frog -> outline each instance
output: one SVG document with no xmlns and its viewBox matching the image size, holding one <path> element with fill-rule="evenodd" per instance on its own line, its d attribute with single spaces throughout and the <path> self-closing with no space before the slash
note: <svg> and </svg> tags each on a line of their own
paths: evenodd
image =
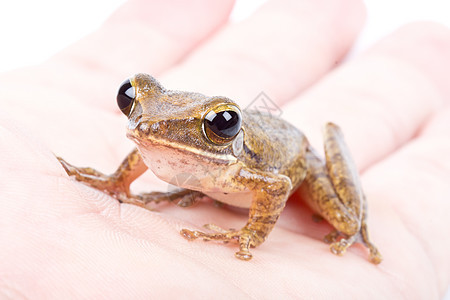
<svg viewBox="0 0 450 300">
<path fill-rule="evenodd" d="M 288 199 L 296 193 L 305 201 L 315 214 L 329 223 L 334 229 L 323 239 L 330 244 L 331 253 L 342 256 L 354 242 L 362 242 L 369 251 L 369 260 L 376 265 L 382 261 L 381 254 L 369 238 L 367 223 L 367 200 L 362 189 L 357 169 L 352 159 L 340 128 L 332 122 L 326 123 L 323 130 L 325 158 L 318 154 L 301 131 L 281 118 L 248 109 L 242 110 L 236 102 L 224 96 L 206 96 L 201 93 L 167 90 L 153 77 L 147 74 L 139 73 L 122 82 L 117 94 L 117 104 L 121 111 L 128 119 L 126 134 L 136 145 L 113 174 L 106 175 L 90 167 L 77 167 L 57 156 L 68 175 L 116 198 L 119 202 L 132 204 L 147 208 L 150 204 L 165 201 L 174 201 L 181 206 L 189 206 L 201 199 L 207 197 L 228 205 L 248 209 L 248 222 L 240 229 L 225 229 L 213 224 L 204 225 L 205 230 L 181 229 L 180 234 L 188 240 L 202 239 L 206 241 L 236 242 L 238 246 L 235 256 L 242 260 L 250 260 L 253 256 L 250 249 L 261 245 L 267 238 L 274 227 L 284 208 Z M 166 192 L 131 193 L 130 184 L 149 169 L 162 181 L 171 182 L 178 175 L 189 174 L 196 180 L 178 180 L 178 189 Z"/>
</svg>

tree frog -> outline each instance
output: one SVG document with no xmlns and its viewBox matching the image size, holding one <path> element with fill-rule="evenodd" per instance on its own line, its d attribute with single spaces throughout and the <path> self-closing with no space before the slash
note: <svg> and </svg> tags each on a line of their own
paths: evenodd
<svg viewBox="0 0 450 300">
<path fill-rule="evenodd" d="M 83 182 L 108 193 L 122 202 L 135 204 L 144 207 L 150 202 L 179 199 L 183 205 L 189 205 L 192 201 L 185 200 L 193 197 L 197 199 L 206 196 L 227 204 L 250 209 L 247 223 L 239 230 L 226 230 L 211 224 L 205 225 L 209 232 L 185 229 L 179 233 L 188 240 L 201 239 L 227 242 L 234 240 L 240 245 L 235 257 L 244 260 L 252 259 L 249 248 L 258 246 L 265 241 L 283 210 L 288 199 L 293 193 L 299 193 L 312 209 L 336 229 L 325 237 L 333 253 L 341 255 L 359 238 L 369 249 L 371 262 L 378 264 L 382 259 L 377 249 L 369 240 L 366 221 L 367 215 L 366 200 L 359 181 L 358 174 L 344 141 L 339 127 L 329 122 L 324 128 L 325 163 L 315 152 L 304 135 L 294 126 L 279 118 L 253 111 L 241 110 L 235 102 L 225 97 L 210 97 L 197 93 L 166 90 L 157 80 L 147 74 L 137 74 L 120 85 L 117 97 L 118 106 L 128 118 L 127 135 L 137 146 L 125 159 L 114 174 L 105 175 L 91 168 L 78 168 L 58 158 L 68 174 Z M 169 182 L 178 174 L 191 174 L 196 180 L 179 181 L 181 190 L 170 192 L 155 192 L 137 195 L 130 192 L 130 184 L 149 168 L 160 179 Z"/>
</svg>

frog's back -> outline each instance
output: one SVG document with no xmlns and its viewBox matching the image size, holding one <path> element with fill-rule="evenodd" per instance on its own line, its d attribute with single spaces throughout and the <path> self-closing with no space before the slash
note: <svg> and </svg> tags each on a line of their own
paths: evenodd
<svg viewBox="0 0 450 300">
<path fill-rule="evenodd" d="M 305 169 L 305 163 L 304 156 L 308 143 L 303 133 L 289 123 L 277 117 L 260 113 L 256 111 L 243 111 L 243 127 L 245 131 L 244 144 L 244 150 L 242 154 L 242 158 L 248 166 L 264 171 L 288 176 L 291 180 L 294 187 L 298 186 L 303 179 L 304 173 L 300 171 Z"/>
</svg>

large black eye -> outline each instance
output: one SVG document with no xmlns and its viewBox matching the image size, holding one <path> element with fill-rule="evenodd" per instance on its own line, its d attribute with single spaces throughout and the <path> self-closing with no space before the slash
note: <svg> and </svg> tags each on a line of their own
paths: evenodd
<svg viewBox="0 0 450 300">
<path fill-rule="evenodd" d="M 135 89 L 132 85 L 130 80 L 128 79 L 121 84 L 117 96 L 117 103 L 121 111 L 127 116 L 128 116 L 132 107 L 135 97 Z"/>
<path fill-rule="evenodd" d="M 240 111 L 236 106 L 232 105 L 224 105 L 208 112 L 204 118 L 204 128 L 207 138 L 211 141 L 217 144 L 224 144 L 232 140 L 239 132 L 241 128 L 241 115 Z"/>
</svg>

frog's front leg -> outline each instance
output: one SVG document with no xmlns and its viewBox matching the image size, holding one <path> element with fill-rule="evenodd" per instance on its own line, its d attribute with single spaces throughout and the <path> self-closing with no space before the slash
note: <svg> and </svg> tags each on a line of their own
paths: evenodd
<svg viewBox="0 0 450 300">
<path fill-rule="evenodd" d="M 124 203 L 128 203 L 144 207 L 151 202 L 156 203 L 164 201 L 176 202 L 180 206 L 188 206 L 194 203 L 198 199 L 204 196 L 202 193 L 185 189 L 165 193 L 161 192 L 154 192 L 135 195 L 130 192 L 130 184 L 148 169 L 136 147 L 123 161 L 114 173 L 110 175 L 106 175 L 92 168 L 87 168 L 75 167 L 58 156 L 57 158 L 60 162 L 69 176 L 74 176 L 76 180 L 83 182 L 97 189 L 105 192 Z"/>
<path fill-rule="evenodd" d="M 193 240 L 199 238 L 206 240 L 215 240 L 227 242 L 235 239 L 239 244 L 239 251 L 235 254 L 237 258 L 244 260 L 249 260 L 253 257 L 249 250 L 250 247 L 255 247 L 263 243 L 273 228 L 281 213 L 284 208 L 292 187 L 291 181 L 288 177 L 283 175 L 259 174 L 247 169 L 241 169 L 238 176 L 233 178 L 234 182 L 243 187 L 251 188 L 253 196 L 249 212 L 249 217 L 245 226 L 239 230 L 225 230 L 215 225 L 209 224 L 205 225 L 206 228 L 217 232 L 215 233 L 207 233 L 200 231 L 193 231 L 186 229 L 181 230 L 182 236 L 189 240 Z"/>
<path fill-rule="evenodd" d="M 307 150 L 306 157 L 308 172 L 304 181 L 298 190 L 302 197 L 314 211 L 318 213 L 332 225 L 335 229 L 323 239 L 331 244 L 330 249 L 334 254 L 341 255 L 345 253 L 346 249 L 359 239 L 367 246 L 370 252 L 370 261 L 376 264 L 380 263 L 382 258 L 376 247 L 370 242 L 367 229 L 367 206 L 357 171 L 346 145 L 339 127 L 332 123 L 327 123 L 324 130 L 324 146 L 326 161 L 325 165 L 312 149 Z M 339 240 L 340 236 L 344 237 Z"/>
</svg>

